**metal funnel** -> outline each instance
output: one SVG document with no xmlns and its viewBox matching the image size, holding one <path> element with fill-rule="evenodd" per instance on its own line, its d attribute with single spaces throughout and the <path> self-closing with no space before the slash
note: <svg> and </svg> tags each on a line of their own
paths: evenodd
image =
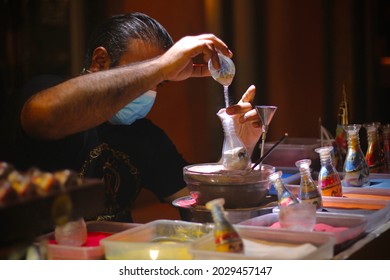
<svg viewBox="0 0 390 280">
<path fill-rule="evenodd" d="M 255 107 L 259 115 L 263 125 L 262 128 L 263 131 L 262 136 L 262 141 L 261 156 L 263 156 L 264 152 L 264 147 L 266 136 L 268 129 L 268 127 L 276 111 L 277 107 L 275 106 L 260 105 Z"/>
<path fill-rule="evenodd" d="M 276 106 L 267 106 L 263 105 L 261 106 L 255 106 L 256 109 L 260 117 L 263 124 L 263 126 L 267 126 L 268 128 L 269 123 L 270 123 L 277 108 Z"/>
</svg>

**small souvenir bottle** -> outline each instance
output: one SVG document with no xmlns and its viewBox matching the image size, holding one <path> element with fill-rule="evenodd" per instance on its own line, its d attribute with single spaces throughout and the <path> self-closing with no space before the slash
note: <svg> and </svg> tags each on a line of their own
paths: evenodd
<svg viewBox="0 0 390 280">
<path fill-rule="evenodd" d="M 383 151 L 380 145 L 379 138 L 378 130 L 380 126 L 380 123 L 370 123 L 368 124 L 364 124 L 364 128 L 366 129 L 367 133 L 367 143 L 368 143 L 366 152 L 365 159 L 369 168 L 369 173 L 381 173 L 385 171 L 385 160 Z"/>
<path fill-rule="evenodd" d="M 215 199 L 206 203 L 206 208 L 211 211 L 212 216 L 214 223 L 214 231 L 216 251 L 220 252 L 243 253 L 244 249 L 243 241 L 233 226 L 228 220 L 225 215 L 223 206 L 225 202 L 223 198 L 218 198 L 220 199 Z"/>
<path fill-rule="evenodd" d="M 390 173 L 390 124 L 387 124 L 382 126 L 383 136 L 383 146 L 385 162 L 386 168 L 385 167 L 385 172 Z"/>
<path fill-rule="evenodd" d="M 310 170 L 311 160 L 309 159 L 303 159 L 296 162 L 295 164 L 298 168 L 300 172 L 301 179 L 300 184 L 299 194 L 298 196 L 301 203 L 315 204 L 317 210 L 322 210 L 323 206 L 321 193 L 318 188 L 311 176 Z"/>
<path fill-rule="evenodd" d="M 281 206 L 286 206 L 299 203 L 299 201 L 295 195 L 293 194 L 286 188 L 284 183 L 281 177 L 282 177 L 282 171 L 278 171 L 278 172 L 273 173 L 268 177 L 270 181 L 274 184 L 274 186 L 277 191 L 278 200 L 278 204 L 281 208 Z"/>
<path fill-rule="evenodd" d="M 360 187 L 364 186 L 369 185 L 369 169 L 363 153 L 360 146 L 359 133 L 361 126 L 360 124 L 354 124 L 343 127 L 347 133 L 348 144 L 348 148 L 346 157 L 343 168 L 344 176 L 342 181 L 342 185 L 348 187 Z"/>
<path fill-rule="evenodd" d="M 225 169 L 230 170 L 242 170 L 249 169 L 251 165 L 251 159 L 249 154 L 246 148 L 240 139 L 237 135 L 235 129 L 233 117 L 227 114 L 224 109 L 217 114 L 220 119 L 221 120 L 224 132 L 224 139 L 222 153 L 222 163 Z"/>
<path fill-rule="evenodd" d="M 342 197 L 342 186 L 341 181 L 339 175 L 332 162 L 332 154 L 333 146 L 327 146 L 325 147 L 321 147 L 314 150 L 319 153 L 321 165 L 320 171 L 318 177 L 318 186 L 321 190 L 323 196 L 331 196 Z"/>
</svg>

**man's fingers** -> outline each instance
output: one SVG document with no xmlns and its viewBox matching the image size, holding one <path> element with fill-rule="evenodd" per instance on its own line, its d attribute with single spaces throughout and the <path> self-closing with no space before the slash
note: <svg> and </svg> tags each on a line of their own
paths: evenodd
<svg viewBox="0 0 390 280">
<path fill-rule="evenodd" d="M 256 87 L 253 85 L 251 85 L 244 94 L 241 99 L 240 102 L 247 102 L 251 103 L 254 99 L 256 91 Z"/>
<path fill-rule="evenodd" d="M 210 75 L 210 71 L 209 73 L 208 66 L 205 64 L 193 64 L 193 70 L 192 77 L 209 77 Z"/>
<path fill-rule="evenodd" d="M 240 114 L 245 113 L 251 110 L 252 109 L 252 105 L 251 104 L 246 102 L 246 103 L 237 104 L 230 106 L 227 108 L 226 109 L 227 114 L 231 115 L 236 114 Z"/>
<path fill-rule="evenodd" d="M 258 122 L 260 122 L 260 118 L 258 114 L 256 109 L 253 109 L 251 110 L 240 117 L 239 121 L 242 123 L 249 121 Z"/>
</svg>

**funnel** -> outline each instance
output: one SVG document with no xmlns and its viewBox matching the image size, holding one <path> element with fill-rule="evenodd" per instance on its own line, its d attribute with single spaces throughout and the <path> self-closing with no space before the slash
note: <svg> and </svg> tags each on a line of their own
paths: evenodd
<svg viewBox="0 0 390 280">
<path fill-rule="evenodd" d="M 264 105 L 260 106 L 255 106 L 256 109 L 259 115 L 263 125 L 262 128 L 263 132 L 262 135 L 262 139 L 261 156 L 263 156 L 264 152 L 264 147 L 266 136 L 268 129 L 268 127 L 270 123 L 277 108 L 276 106 L 267 106 Z"/>
</svg>

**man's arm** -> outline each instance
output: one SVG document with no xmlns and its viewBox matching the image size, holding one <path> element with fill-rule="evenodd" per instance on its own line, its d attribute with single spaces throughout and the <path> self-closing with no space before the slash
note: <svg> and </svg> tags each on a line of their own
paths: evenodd
<svg viewBox="0 0 390 280">
<path fill-rule="evenodd" d="M 107 120 L 130 101 L 138 97 L 141 93 L 163 81 L 162 73 L 157 65 L 157 60 L 155 60 L 129 65 L 124 67 L 97 72 L 77 77 L 42 91 L 31 97 L 24 105 L 21 114 L 21 121 L 24 131 L 32 137 L 42 139 L 60 139 L 68 135 L 82 131 L 98 125 Z"/>
<path fill-rule="evenodd" d="M 219 39 L 210 33 L 204 35 L 184 37 L 161 56 L 150 60 L 121 67 L 98 72 L 74 78 L 53 87 L 40 92 L 33 96 L 24 104 L 21 114 L 21 123 L 25 132 L 32 137 L 40 139 L 60 139 L 64 137 L 96 126 L 107 120 L 128 103 L 135 99 L 142 93 L 156 86 L 165 80 L 178 81 L 193 77 L 202 77 L 210 75 L 206 64 L 194 65 L 191 59 L 202 54 L 205 60 L 217 58 L 217 50 L 228 56 L 232 56 L 226 45 Z"/>
</svg>

